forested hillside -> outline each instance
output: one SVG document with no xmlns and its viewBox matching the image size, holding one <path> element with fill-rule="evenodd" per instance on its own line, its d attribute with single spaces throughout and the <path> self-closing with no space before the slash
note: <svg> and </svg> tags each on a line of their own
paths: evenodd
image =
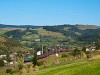
<svg viewBox="0 0 100 75">
<path fill-rule="evenodd" d="M 30 26 L 26 25 L 22 26 L 12 26 L 12 27 L 8 25 L 8 27 L 2 28 L 4 27 L 2 24 L 1 29 L 2 30 L 0 30 L 3 35 L 7 37 L 12 38 L 18 41 L 23 45 L 28 47 L 33 48 L 36 44 L 49 46 L 58 45 L 67 45 L 69 47 L 77 46 L 80 45 L 78 46 L 89 45 L 95 43 L 96 41 L 100 39 L 100 26 L 90 25 L 73 25 L 65 24 L 63 25 L 47 26 Z M 10 29 L 11 28 L 13 29 Z"/>
<path fill-rule="evenodd" d="M 24 52 L 22 51 L 27 51 L 29 49 L 21 45 L 19 41 L 6 37 L 2 36 L 0 36 L 0 54 L 2 55 L 3 54 L 7 54 L 5 55 L 10 54 L 14 52 L 20 51 Z"/>
<path fill-rule="evenodd" d="M 87 28 L 86 29 L 82 29 L 82 27 L 80 29 L 81 24 L 80 26 L 78 25 L 61 25 L 57 26 L 45 26 L 42 28 L 48 31 L 58 32 L 63 33 L 63 35 L 67 36 L 74 39 L 75 41 L 80 42 L 89 43 L 96 42 L 100 37 L 100 29 L 98 25 L 97 27 L 95 26 L 92 26 L 88 27 L 90 26 L 86 27 L 84 24 L 83 28 Z M 94 27 L 96 27 L 95 28 L 94 30 Z M 93 27 L 93 28 L 92 28 L 92 27 Z"/>
</svg>

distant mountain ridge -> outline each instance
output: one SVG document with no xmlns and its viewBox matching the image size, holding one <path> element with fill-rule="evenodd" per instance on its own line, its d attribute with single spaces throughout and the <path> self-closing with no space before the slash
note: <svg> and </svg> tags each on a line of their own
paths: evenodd
<svg viewBox="0 0 100 75">
<path fill-rule="evenodd" d="M 29 25 L 10 25 L 0 24 L 0 28 L 37 28 L 42 26 Z"/>
<path fill-rule="evenodd" d="M 41 26 L 37 25 L 39 26 L 35 25 L 12 25 L 0 24 L 0 28 L 38 28 L 43 27 L 45 26 Z M 90 30 L 92 26 L 93 30 L 95 28 L 100 28 L 100 26 L 94 25 L 86 25 L 82 24 L 84 25 L 80 24 L 76 24 L 74 25 L 68 24 L 64 24 L 60 25 L 52 25 L 48 27 L 55 26 L 67 26 L 65 25 L 70 26 L 70 25 L 73 26 L 82 27 L 80 28 L 84 27 L 82 28 L 86 27 L 90 27 Z M 47 26 L 49 25 L 44 25 Z M 93 29 L 93 27 L 94 27 L 94 28 Z"/>
</svg>

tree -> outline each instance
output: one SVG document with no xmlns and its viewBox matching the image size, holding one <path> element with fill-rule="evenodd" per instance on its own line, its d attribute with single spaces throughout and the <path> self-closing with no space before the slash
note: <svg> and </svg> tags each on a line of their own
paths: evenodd
<svg viewBox="0 0 100 75">
<path fill-rule="evenodd" d="M 32 62 L 34 66 L 38 65 L 37 58 L 37 54 L 34 54 L 34 56 Z"/>
<path fill-rule="evenodd" d="M 84 52 L 86 52 L 86 47 L 83 47 L 82 50 Z"/>
<path fill-rule="evenodd" d="M 33 65 L 34 66 L 38 65 L 37 58 L 37 48 L 38 47 L 34 48 L 34 56 L 32 61 Z"/>
<path fill-rule="evenodd" d="M 0 59 L 0 67 L 4 66 L 4 62 L 3 59 Z"/>
</svg>

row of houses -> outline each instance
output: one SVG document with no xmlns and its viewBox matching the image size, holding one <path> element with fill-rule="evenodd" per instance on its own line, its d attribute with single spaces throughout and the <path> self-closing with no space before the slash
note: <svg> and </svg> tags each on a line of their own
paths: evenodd
<svg viewBox="0 0 100 75">
<path fill-rule="evenodd" d="M 4 59 L 3 60 L 6 65 L 10 64 L 9 65 L 17 64 L 16 59 L 16 57 L 17 53 L 13 53 L 9 55 L 11 61 L 9 62 L 6 60 L 7 56 L 8 55 L 0 55 L 0 59 Z"/>
</svg>

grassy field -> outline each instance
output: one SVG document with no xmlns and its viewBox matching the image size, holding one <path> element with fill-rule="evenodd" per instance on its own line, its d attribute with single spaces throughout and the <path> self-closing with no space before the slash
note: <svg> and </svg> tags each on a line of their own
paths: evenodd
<svg viewBox="0 0 100 75">
<path fill-rule="evenodd" d="M 22 75 L 100 75 L 100 70 L 99 72 L 100 68 L 100 59 L 93 61 L 76 62 L 69 64 L 57 65 L 55 66 L 50 68 L 46 68 L 42 70 L 36 72 L 24 74 Z M 12 75 L 12 74 L 2 73 L 0 73 L 0 75 Z M 17 74 L 13 74 L 13 75 L 19 75 L 19 73 L 15 73 Z"/>
<path fill-rule="evenodd" d="M 27 74 L 25 75 L 100 75 L 100 70 L 99 72 L 100 68 L 100 60 L 97 60 L 93 61 L 89 62 L 91 61 L 81 62 L 79 62 L 68 64 L 61 66 L 50 68 L 44 70 L 38 71 L 40 72 L 35 72 Z"/>
<path fill-rule="evenodd" d="M 67 38 L 61 33 L 48 31 L 44 30 L 46 29 L 38 28 L 39 29 L 34 29 L 38 31 L 38 34 L 44 36 L 42 35 L 54 37 L 55 38 L 60 38 L 58 39 L 63 38 Z"/>
<path fill-rule="evenodd" d="M 34 71 L 31 73 L 21 74 L 24 75 L 100 75 L 100 70 L 99 72 L 100 68 L 100 55 L 97 55 L 98 51 L 95 56 L 96 59 L 94 60 L 88 60 L 85 58 L 77 60 L 68 61 L 64 62 L 66 61 L 62 61 L 64 60 L 59 57 L 57 58 L 60 60 L 60 64 L 56 65 L 50 65 L 46 68 L 43 68 L 43 66 L 40 66 L 40 70 L 38 71 Z M 47 59 L 48 63 L 51 64 L 51 62 L 56 58 L 50 57 L 48 58 Z M 13 74 L 9 74 L 1 72 L 0 75 L 11 75 Z M 20 73 L 15 73 L 12 75 L 20 75 Z"/>
</svg>

